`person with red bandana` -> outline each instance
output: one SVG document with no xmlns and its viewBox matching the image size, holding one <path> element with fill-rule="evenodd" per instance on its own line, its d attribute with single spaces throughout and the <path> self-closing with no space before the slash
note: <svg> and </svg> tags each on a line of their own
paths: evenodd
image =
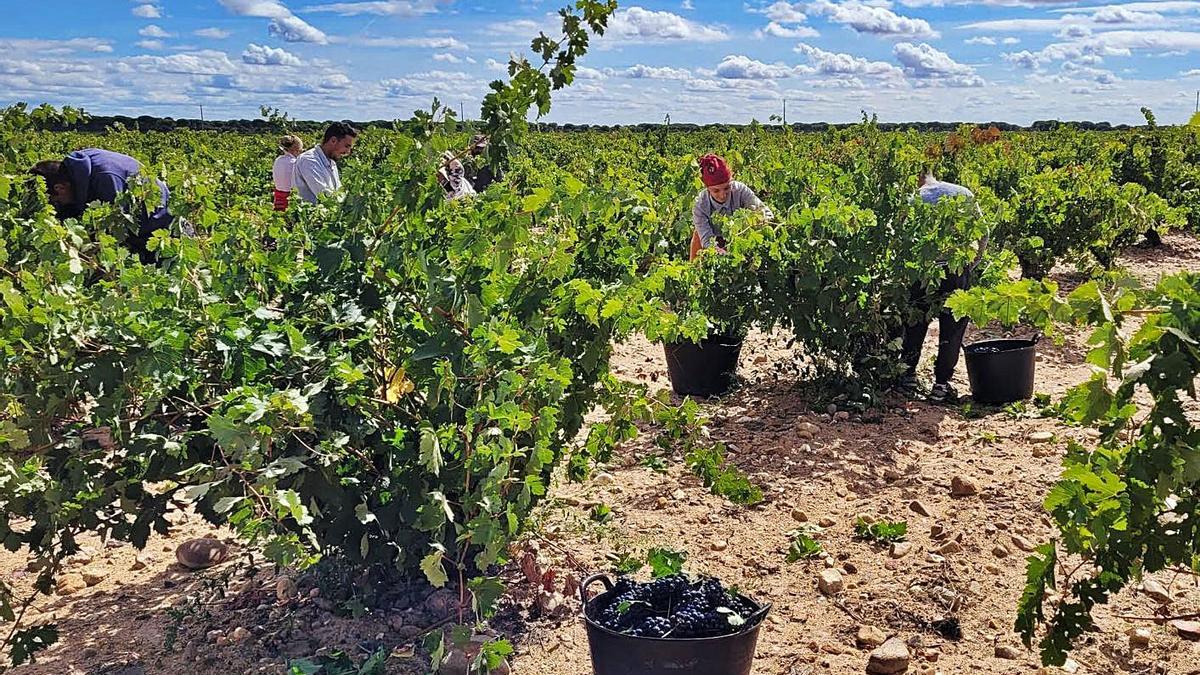
<svg viewBox="0 0 1200 675">
<path fill-rule="evenodd" d="M 757 196 L 751 188 L 739 181 L 733 180 L 732 173 L 724 159 L 714 154 L 707 154 L 698 160 L 702 181 L 706 187 L 697 196 L 693 209 L 694 234 L 692 238 L 689 257 L 694 260 L 703 248 L 713 248 L 720 253 L 725 253 L 725 241 L 712 219 L 715 214 L 729 215 L 740 209 L 758 210 L 768 220 L 773 218 L 773 212 Z"/>
</svg>

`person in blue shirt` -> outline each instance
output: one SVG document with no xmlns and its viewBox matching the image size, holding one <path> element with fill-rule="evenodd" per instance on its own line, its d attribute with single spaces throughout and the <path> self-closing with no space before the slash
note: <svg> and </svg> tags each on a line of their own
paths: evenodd
<svg viewBox="0 0 1200 675">
<path fill-rule="evenodd" d="M 936 289 L 927 288 L 919 283 L 912 288 L 910 298 L 915 307 L 926 314 L 936 306 L 941 308 L 938 316 L 939 328 L 938 350 L 934 371 L 934 383 L 928 398 L 936 402 L 953 402 L 958 395 L 951 383 L 959 358 L 968 322 L 966 318 L 957 321 L 950 310 L 944 307 L 945 300 L 957 290 L 969 288 L 973 271 L 982 259 L 988 240 L 986 236 L 978 243 L 979 251 L 973 264 L 957 273 L 947 269 L 944 279 Z M 903 389 L 914 391 L 920 389 L 916 373 L 929 324 L 925 319 L 904 328 L 902 344 L 902 358 L 906 368 L 900 384 Z M 945 198 L 963 198 L 974 201 L 974 194 L 965 186 L 937 180 L 930 171 L 919 176 L 918 197 L 926 203 L 935 204 Z M 975 212 L 979 213 L 978 206 L 974 205 Z"/>
<path fill-rule="evenodd" d="M 92 202 L 112 203 L 126 190 L 131 182 L 139 179 L 141 165 L 135 158 L 120 153 L 96 148 L 89 148 L 70 153 L 62 161 L 54 160 L 40 162 L 31 169 L 30 173 L 44 178 L 50 202 L 60 219 L 79 218 Z M 152 210 L 143 205 L 135 215 L 138 225 L 138 231 L 125 238 L 124 245 L 144 263 L 154 263 L 157 257 L 147 249 L 147 244 L 154 231 L 168 228 L 175 218 L 168 211 L 169 189 L 163 181 L 155 179 L 161 197 Z M 186 234 L 191 235 L 190 226 L 185 226 Z"/>
</svg>

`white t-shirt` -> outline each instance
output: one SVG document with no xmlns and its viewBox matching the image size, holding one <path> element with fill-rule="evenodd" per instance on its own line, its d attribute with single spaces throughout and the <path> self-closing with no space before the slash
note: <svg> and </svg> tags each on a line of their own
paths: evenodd
<svg viewBox="0 0 1200 675">
<path fill-rule="evenodd" d="M 273 167 L 273 178 L 275 189 L 282 192 L 291 192 L 294 184 L 293 173 L 296 158 L 288 153 L 284 153 L 275 160 Z"/>
</svg>

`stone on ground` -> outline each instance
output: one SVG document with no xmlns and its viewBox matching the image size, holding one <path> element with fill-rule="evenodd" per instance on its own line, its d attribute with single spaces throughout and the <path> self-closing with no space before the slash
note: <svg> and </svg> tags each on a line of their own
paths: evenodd
<svg viewBox="0 0 1200 675">
<path fill-rule="evenodd" d="M 898 637 L 893 637 L 885 642 L 871 653 L 868 661 L 867 672 L 877 675 L 888 675 L 905 672 L 908 668 L 911 658 L 906 643 Z"/>
<path fill-rule="evenodd" d="M 951 496 L 962 497 L 972 496 L 978 494 L 979 490 L 977 485 L 971 478 L 963 476 L 953 476 L 951 483 Z"/>
<path fill-rule="evenodd" d="M 1140 588 L 1142 593 L 1156 602 L 1162 604 L 1170 603 L 1172 599 L 1166 588 L 1156 580 L 1147 578 L 1143 582 Z"/>
<path fill-rule="evenodd" d="M 856 636 L 856 644 L 863 649 L 873 649 L 883 644 L 887 639 L 887 634 L 881 629 L 875 626 L 869 625 L 861 625 L 858 630 Z"/>
<path fill-rule="evenodd" d="M 210 537 L 187 540 L 176 548 L 176 557 L 179 563 L 185 567 L 195 570 L 205 569 L 219 564 L 226 561 L 229 556 L 229 547 L 218 539 Z"/>
<path fill-rule="evenodd" d="M 826 569 L 820 573 L 818 581 L 818 587 L 822 594 L 833 596 L 843 591 L 844 585 L 841 574 L 837 569 Z"/>
</svg>

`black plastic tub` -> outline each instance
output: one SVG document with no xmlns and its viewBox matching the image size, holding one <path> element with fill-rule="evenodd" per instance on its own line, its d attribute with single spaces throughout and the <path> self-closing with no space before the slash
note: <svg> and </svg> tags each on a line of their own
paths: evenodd
<svg viewBox="0 0 1200 675">
<path fill-rule="evenodd" d="M 595 575 L 582 584 L 583 613 L 595 675 L 751 675 L 759 630 L 770 607 L 761 605 L 742 595 L 757 610 L 742 631 L 731 635 L 707 638 L 682 639 L 634 637 L 611 631 L 592 619 L 593 611 L 605 607 L 613 585 L 606 575 Z M 597 581 L 603 582 L 607 591 L 589 600 L 588 587 Z"/>
<path fill-rule="evenodd" d="M 973 399 L 979 403 L 1000 404 L 1029 399 L 1034 390 L 1037 338 L 1031 339 L 1000 339 L 980 341 L 964 346 L 966 363 Z"/>
<path fill-rule="evenodd" d="M 664 343 L 664 350 L 673 391 L 679 395 L 714 396 L 726 393 L 732 387 L 742 344 L 742 339 L 715 334 L 698 343 L 690 342 Z"/>
</svg>

